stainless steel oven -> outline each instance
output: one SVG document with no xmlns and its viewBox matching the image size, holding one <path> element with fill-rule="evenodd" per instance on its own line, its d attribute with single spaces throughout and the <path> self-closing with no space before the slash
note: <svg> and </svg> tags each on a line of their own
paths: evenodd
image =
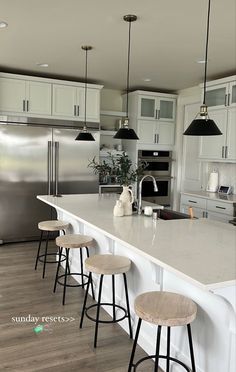
<svg viewBox="0 0 236 372">
<path fill-rule="evenodd" d="M 144 175 L 150 175 L 154 176 L 157 182 L 158 192 L 154 192 L 152 180 L 146 179 L 143 181 L 142 190 L 142 199 L 148 201 L 166 206 L 170 206 L 171 200 L 171 179 L 172 153 L 169 151 L 158 151 L 142 150 L 138 150 L 138 163 L 145 162 L 147 165 L 144 171 Z"/>
</svg>

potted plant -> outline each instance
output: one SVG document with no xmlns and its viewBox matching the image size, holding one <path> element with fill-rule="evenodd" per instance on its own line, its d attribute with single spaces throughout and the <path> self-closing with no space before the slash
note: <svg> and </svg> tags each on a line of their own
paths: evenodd
<svg viewBox="0 0 236 372">
<path fill-rule="evenodd" d="M 138 180 L 138 179 L 143 173 L 143 171 L 146 167 L 146 163 L 143 162 L 140 166 L 134 166 L 131 160 L 125 152 L 121 152 L 123 153 L 115 156 L 110 153 L 108 155 L 107 161 L 104 160 L 100 163 L 95 160 L 95 156 L 88 166 L 92 168 L 96 174 L 98 174 L 103 177 L 106 176 L 116 176 L 116 182 L 123 186 L 123 190 L 120 199 L 123 203 L 124 207 L 124 214 L 127 215 L 132 214 L 133 193 L 129 186 Z"/>
</svg>

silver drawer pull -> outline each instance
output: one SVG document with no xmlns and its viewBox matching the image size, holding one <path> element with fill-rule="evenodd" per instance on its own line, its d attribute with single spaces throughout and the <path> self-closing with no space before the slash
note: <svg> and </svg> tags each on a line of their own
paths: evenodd
<svg viewBox="0 0 236 372">
<path fill-rule="evenodd" d="M 215 207 L 219 209 L 224 209 L 225 210 L 227 208 L 223 207 L 217 206 Z"/>
<path fill-rule="evenodd" d="M 192 200 L 188 200 L 188 202 L 194 203 L 198 203 L 197 202 Z"/>
</svg>

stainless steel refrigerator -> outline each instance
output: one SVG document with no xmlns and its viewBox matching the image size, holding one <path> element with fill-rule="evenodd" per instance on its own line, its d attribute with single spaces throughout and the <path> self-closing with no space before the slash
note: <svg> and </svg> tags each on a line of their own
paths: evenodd
<svg viewBox="0 0 236 372">
<path fill-rule="evenodd" d="M 96 124 L 91 128 L 95 142 L 85 142 L 75 141 L 79 128 L 63 127 L 57 123 L 39 123 L 30 118 L 28 125 L 7 120 L 7 124 L 0 124 L 0 243 L 32 240 L 37 239 L 39 235 L 37 225 L 39 221 L 55 218 L 53 209 L 36 199 L 37 195 L 48 194 L 57 195 L 64 194 L 97 193 L 99 187 L 98 178 L 88 167 L 88 162 L 95 156 L 99 156 L 99 132 Z"/>
</svg>

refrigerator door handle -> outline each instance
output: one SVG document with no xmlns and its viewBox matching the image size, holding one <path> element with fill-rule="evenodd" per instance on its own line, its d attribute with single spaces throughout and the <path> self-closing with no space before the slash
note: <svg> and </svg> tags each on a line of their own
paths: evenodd
<svg viewBox="0 0 236 372">
<path fill-rule="evenodd" d="M 55 161 L 54 174 L 55 190 L 55 196 L 56 196 L 60 195 L 58 193 L 58 179 L 59 163 L 59 142 L 57 141 L 55 141 Z"/>
<path fill-rule="evenodd" d="M 52 141 L 48 141 L 48 145 L 47 162 L 47 181 L 48 191 L 48 195 L 51 195 L 51 190 L 52 174 Z"/>
</svg>

